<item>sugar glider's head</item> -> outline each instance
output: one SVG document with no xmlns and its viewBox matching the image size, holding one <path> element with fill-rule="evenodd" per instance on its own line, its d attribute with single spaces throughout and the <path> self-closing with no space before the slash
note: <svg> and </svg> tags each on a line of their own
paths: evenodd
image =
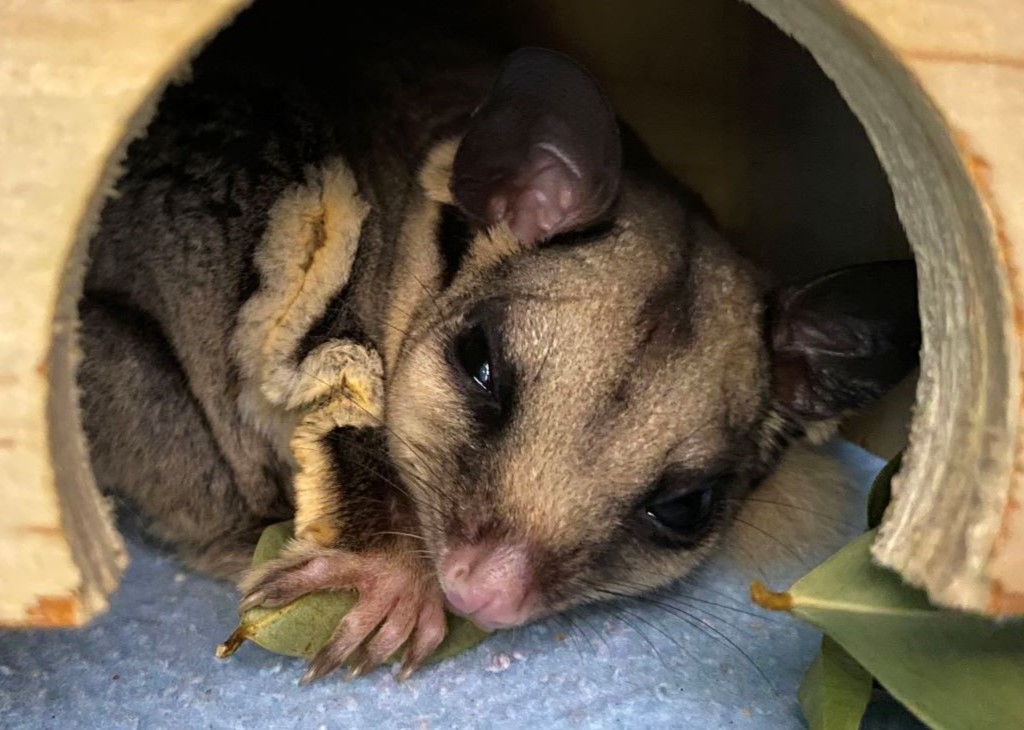
<svg viewBox="0 0 1024 730">
<path fill-rule="evenodd" d="M 686 574 L 712 549 L 734 506 L 773 466 L 788 442 L 881 394 L 913 368 L 919 343 L 913 263 L 875 264 L 839 271 L 802 286 L 766 293 L 747 265 L 724 243 L 696 198 L 658 168 L 618 123 L 596 82 L 575 63 L 558 54 L 532 49 L 511 55 L 460 141 L 434 150 L 423 173 L 426 201 L 406 226 L 413 245 L 432 253 L 398 284 L 402 338 L 390 359 L 387 406 L 391 453 L 416 503 L 426 542 L 450 605 L 486 628 L 517 625 L 585 602 L 653 589 Z"/>
</svg>

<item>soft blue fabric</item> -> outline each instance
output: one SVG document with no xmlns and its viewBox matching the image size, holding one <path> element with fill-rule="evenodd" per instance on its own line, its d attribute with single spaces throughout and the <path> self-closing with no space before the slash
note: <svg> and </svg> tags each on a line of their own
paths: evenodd
<svg viewBox="0 0 1024 730">
<path fill-rule="evenodd" d="M 213 658 L 214 647 L 234 628 L 236 597 L 231 587 L 186 574 L 169 559 L 134 537 L 130 539 L 131 566 L 109 612 L 83 631 L 0 631 L 0 728 L 112 728 L 533 728 L 741 728 L 768 730 L 804 727 L 795 697 L 800 677 L 817 648 L 817 634 L 785 616 L 760 612 L 747 598 L 749 580 L 761 577 L 780 590 L 856 533 L 863 521 L 863 490 L 850 495 L 848 513 L 836 519 L 846 524 L 835 539 L 780 570 L 743 568 L 743 559 L 723 554 L 657 605 L 637 601 L 614 608 L 596 608 L 493 637 L 475 650 L 423 671 L 401 685 L 385 670 L 346 684 L 335 676 L 303 689 L 296 685 L 304 664 L 246 645 L 227 662 Z M 847 443 L 830 445 L 865 489 L 881 462 Z M 890 700 L 875 706 L 865 728 L 920 727 Z"/>
</svg>

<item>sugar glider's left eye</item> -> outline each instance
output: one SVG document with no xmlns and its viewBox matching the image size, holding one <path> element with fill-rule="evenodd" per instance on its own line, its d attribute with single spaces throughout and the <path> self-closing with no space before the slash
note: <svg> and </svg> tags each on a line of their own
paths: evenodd
<svg viewBox="0 0 1024 730">
<path fill-rule="evenodd" d="M 712 486 L 707 486 L 697 490 L 659 502 L 650 503 L 646 509 L 647 516 L 669 531 L 682 535 L 699 531 L 707 522 L 712 515 L 714 504 L 714 491 Z"/>
<path fill-rule="evenodd" d="M 493 375 L 491 358 L 487 338 L 485 333 L 480 325 L 474 325 L 459 335 L 455 344 L 455 355 L 460 366 L 466 375 L 470 377 L 477 386 L 489 394 L 493 394 Z"/>
<path fill-rule="evenodd" d="M 674 546 L 685 546 L 696 542 L 705 535 L 712 523 L 718 518 L 729 478 L 721 475 L 707 476 L 669 474 L 661 478 L 641 507 L 641 515 L 649 526 L 651 537 L 659 542 Z"/>
<path fill-rule="evenodd" d="M 485 360 L 479 365 L 473 378 L 478 385 L 485 390 L 490 391 L 491 389 L 491 366 L 489 361 Z"/>
<path fill-rule="evenodd" d="M 515 365 L 508 360 L 503 338 L 501 305 L 489 301 L 465 315 L 465 325 L 448 343 L 447 361 L 450 367 L 450 382 L 459 394 L 461 404 L 471 418 L 481 437 L 494 437 L 510 420 L 516 407 L 517 381 Z"/>
</svg>

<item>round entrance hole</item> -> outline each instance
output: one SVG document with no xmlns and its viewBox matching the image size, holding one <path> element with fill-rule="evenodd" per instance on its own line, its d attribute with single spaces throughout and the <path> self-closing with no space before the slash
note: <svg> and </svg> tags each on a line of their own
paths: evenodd
<svg viewBox="0 0 1024 730">
<path fill-rule="evenodd" d="M 739 248 L 781 280 L 798 278 L 844 264 L 907 255 L 904 229 L 919 267 L 924 346 L 909 449 L 876 554 L 944 602 L 977 609 L 991 608 L 993 577 L 977 557 L 989 553 L 1005 527 L 1002 515 L 1011 487 L 1019 413 L 1019 332 L 1014 320 L 1020 284 L 1013 280 L 1012 251 L 999 247 L 981 164 L 969 170 L 971 158 L 915 77 L 864 22 L 837 5 L 783 0 L 753 0 L 754 10 L 730 0 L 649 3 L 640 8 L 609 1 L 489 4 L 487 22 L 501 25 L 518 40 L 561 48 L 582 59 L 606 84 L 618 108 L 673 171 L 704 195 Z M 95 499 L 75 410 L 72 327 L 88 233 L 115 171 L 103 173 L 94 165 L 78 171 L 90 201 L 75 221 L 78 233 L 46 239 L 64 273 L 51 279 L 53 291 L 62 282 L 48 372 L 48 436 L 66 532 L 84 583 L 94 582 L 97 597 L 111 589 L 118 559 Z M 125 125 L 139 129 L 168 74 L 176 69 L 183 48 L 198 45 L 240 3 L 226 2 L 202 16 L 177 18 L 174 41 L 143 63 L 120 110 L 134 110 L 134 120 L 111 119 L 125 145 Z M 962 515 L 962 538 L 939 546 L 922 525 L 935 516 L 934 504 Z M 96 140 L 97 148 L 109 153 L 114 138 Z M 480 15 L 480 8 L 467 4 L 459 12 Z M 776 28 L 792 33 L 809 55 Z"/>
</svg>

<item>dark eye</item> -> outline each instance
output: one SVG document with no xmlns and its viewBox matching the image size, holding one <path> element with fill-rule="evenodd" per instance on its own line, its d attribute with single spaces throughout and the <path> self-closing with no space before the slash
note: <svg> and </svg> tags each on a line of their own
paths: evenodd
<svg viewBox="0 0 1024 730">
<path fill-rule="evenodd" d="M 700 531 L 712 516 L 714 504 L 714 488 L 709 486 L 678 496 L 669 498 L 664 501 L 650 503 L 646 509 L 646 515 L 661 527 L 673 533 L 684 535 Z"/>
<path fill-rule="evenodd" d="M 641 507 L 641 515 L 648 526 L 648 535 L 657 542 L 674 547 L 691 545 L 702 538 L 714 521 L 718 518 L 730 478 L 717 473 L 712 475 L 683 472 L 664 476 L 656 485 L 652 493 Z"/>
<path fill-rule="evenodd" d="M 495 438 L 510 421 L 516 410 L 519 379 L 515 363 L 510 357 L 504 335 L 504 302 L 489 300 L 465 314 L 465 326 L 450 341 L 447 354 L 451 384 L 480 438 Z"/>
<path fill-rule="evenodd" d="M 493 394 L 493 378 L 491 358 L 487 339 L 483 329 L 477 325 L 468 329 L 459 335 L 455 344 L 455 353 L 457 361 L 464 372 L 482 389 L 488 393 Z"/>
</svg>

